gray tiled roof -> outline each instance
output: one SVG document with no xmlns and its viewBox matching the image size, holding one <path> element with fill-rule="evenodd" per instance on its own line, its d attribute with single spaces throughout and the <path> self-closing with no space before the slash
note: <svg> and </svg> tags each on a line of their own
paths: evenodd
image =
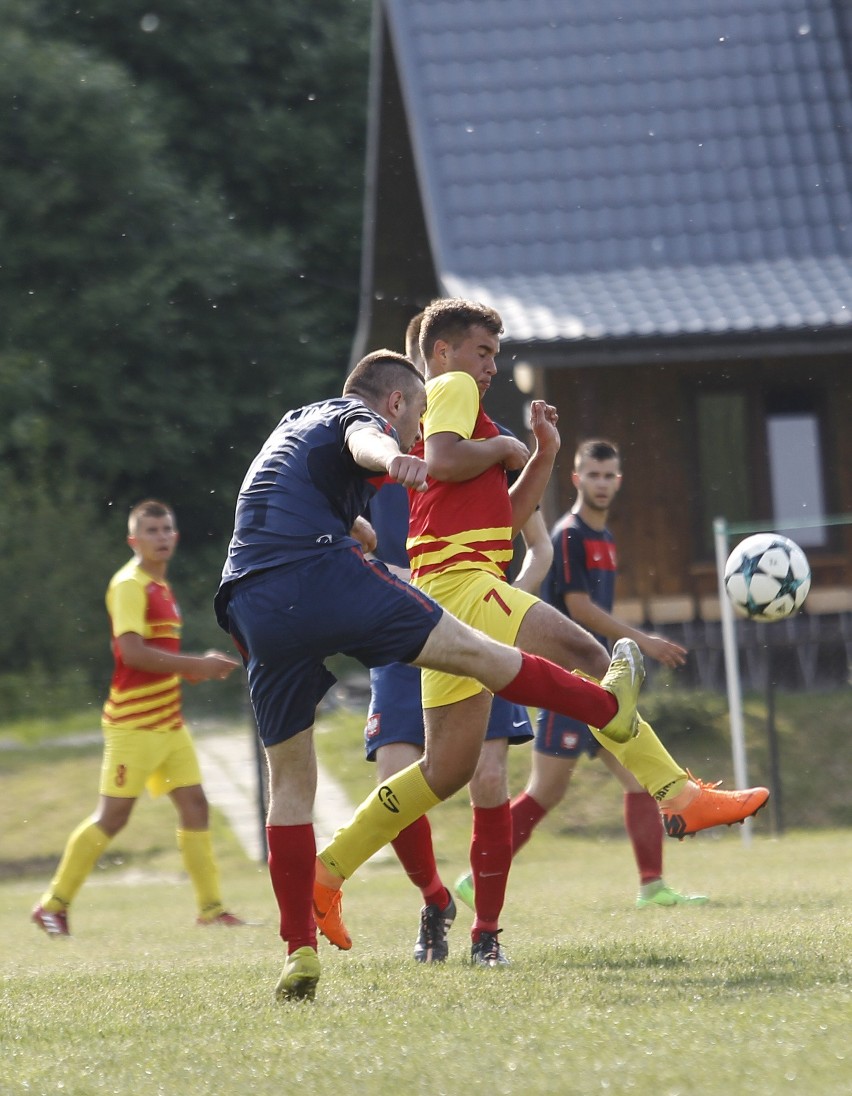
<svg viewBox="0 0 852 1096">
<path fill-rule="evenodd" d="M 852 94 L 843 36 L 830 0 L 479 0 L 384 0 L 406 103 L 436 268 L 446 291 L 488 300 L 502 311 L 508 341 L 772 332 L 852 323 Z"/>
</svg>

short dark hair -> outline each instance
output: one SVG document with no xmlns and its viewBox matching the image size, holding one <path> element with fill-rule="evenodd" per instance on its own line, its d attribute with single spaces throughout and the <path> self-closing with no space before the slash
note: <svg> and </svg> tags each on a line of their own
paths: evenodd
<svg viewBox="0 0 852 1096">
<path fill-rule="evenodd" d="M 353 395 L 374 402 L 396 389 L 407 392 L 411 390 L 414 381 L 422 386 L 424 379 L 410 359 L 399 353 L 385 349 L 380 349 L 365 356 L 357 363 L 345 381 L 343 395 Z"/>
<path fill-rule="evenodd" d="M 423 360 L 427 361 L 433 352 L 436 341 L 444 340 L 454 345 L 463 340 L 470 328 L 480 325 L 496 337 L 503 333 L 502 319 L 497 311 L 480 303 L 459 298 L 440 298 L 431 302 L 424 311 L 420 334 L 420 349 Z"/>
<path fill-rule="evenodd" d="M 620 461 L 620 453 L 617 445 L 609 440 L 598 438 L 586 440 L 580 443 L 576 451 L 574 461 L 574 469 L 577 470 L 584 459 L 589 459 L 599 461 L 605 461 L 615 459 Z"/>
<path fill-rule="evenodd" d="M 155 499 L 147 499 L 133 506 L 128 516 L 128 532 L 131 537 L 135 535 L 139 519 L 145 517 L 161 517 L 170 516 L 176 525 L 175 515 L 173 509 L 165 503 Z"/>
<path fill-rule="evenodd" d="M 424 315 L 424 311 L 422 310 L 411 318 L 407 325 L 405 333 L 405 352 L 409 359 L 413 361 L 416 366 L 422 360 L 419 347 L 420 336 Z"/>
</svg>

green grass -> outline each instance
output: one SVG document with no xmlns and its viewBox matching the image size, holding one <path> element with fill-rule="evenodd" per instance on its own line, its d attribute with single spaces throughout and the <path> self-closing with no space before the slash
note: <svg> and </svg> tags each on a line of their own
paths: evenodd
<svg viewBox="0 0 852 1096">
<path fill-rule="evenodd" d="M 778 842 L 758 838 L 749 849 L 728 833 L 678 846 L 669 855 L 671 873 L 686 885 L 708 884 L 714 903 L 701 909 L 635 911 L 631 906 L 630 859 L 623 842 L 545 837 L 518 860 L 505 913 L 506 940 L 514 965 L 505 971 L 474 971 L 464 964 L 467 915 L 462 911 L 452 935 L 453 952 L 446 968 L 420 968 L 409 959 L 417 915 L 417 898 L 393 866 L 369 867 L 347 885 L 347 914 L 356 948 L 344 955 L 322 946 L 323 975 L 316 1003 L 275 1006 L 270 997 L 283 957 L 264 870 L 246 863 L 228 872 L 228 886 L 239 891 L 241 911 L 266 922 L 244 930 L 196 930 L 188 887 L 160 876 L 94 879 L 77 904 L 72 941 L 49 941 L 26 922 L 35 888 L 20 883 L 0 885 L 0 929 L 4 938 L 3 1007 L 0 1016 L 0 1091 L 82 1094 L 109 1092 L 276 1094 L 302 1089 L 322 1096 L 353 1092 L 535 1093 L 772 1094 L 793 1090 L 816 1094 L 852 1092 L 852 933 L 846 872 L 852 844 L 849 834 L 797 834 Z"/>
<path fill-rule="evenodd" d="M 267 1095 L 304 1091 L 322 1096 L 477 1093 L 732 1096 L 802 1092 L 809 1096 L 852 1094 L 852 902 L 848 884 L 852 831 L 803 824 L 776 840 L 762 815 L 749 845 L 736 828 L 666 845 L 666 877 L 679 888 L 711 894 L 712 902 L 703 908 L 636 911 L 634 866 L 621 826 L 618 789 L 595 765 L 582 766 L 568 798 L 514 864 L 503 922 L 512 967 L 499 971 L 472 970 L 465 963 L 470 912 L 460 909 L 446 968 L 422 968 L 410 960 L 420 899 L 393 861 L 368 864 L 346 886 L 346 916 L 356 944 L 346 955 L 321 944 L 323 972 L 316 1002 L 275 1006 L 270 995 L 284 958 L 266 868 L 247 860 L 220 818 L 215 829 L 226 895 L 240 913 L 262 923 L 241 930 L 197 929 L 190 889 L 181 875 L 170 806 L 146 801 L 74 904 L 72 940 L 48 941 L 27 919 L 69 830 L 93 805 L 99 748 L 43 744 L 0 751 L 0 830 L 5 881 L 0 882 L 0 938 L 3 942 L 3 1002 L 0 1011 L 0 1093 L 89 1093 Z M 839 779 L 848 798 L 848 695 L 785 698 L 779 716 L 784 755 L 798 771 L 789 774 L 788 817 L 812 816 L 819 800 L 841 801 L 830 786 Z M 337 716 L 324 722 L 318 749 L 354 797 L 369 789 L 373 773 L 359 755 L 361 716 Z M 431 812 L 442 874 L 449 880 L 465 867 L 471 818 L 464 794 Z M 710 724 L 676 746 L 707 777 L 728 774 L 725 737 Z M 753 779 L 761 776 L 759 701 L 750 701 L 749 732 Z M 524 782 L 529 753 L 521 748 L 512 754 L 513 788 Z"/>
</svg>

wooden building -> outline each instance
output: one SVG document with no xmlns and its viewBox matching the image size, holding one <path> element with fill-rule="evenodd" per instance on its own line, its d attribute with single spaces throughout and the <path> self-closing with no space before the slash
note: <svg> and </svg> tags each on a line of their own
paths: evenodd
<svg viewBox="0 0 852 1096">
<path fill-rule="evenodd" d="M 852 14 L 836 0 L 646 0 L 376 0 L 360 324 L 352 357 L 382 345 L 400 348 L 406 320 L 436 295 L 479 299 L 498 309 L 505 323 L 499 378 L 488 398 L 490 413 L 522 431 L 525 403 L 539 395 L 558 405 L 564 447 L 546 506 L 549 520 L 571 505 L 570 462 L 577 440 L 601 434 L 619 442 L 626 481 L 611 517 L 621 556 L 619 598 L 650 601 L 666 594 L 698 600 L 716 593 L 711 524 L 717 515 L 738 523 L 815 522 L 789 531 L 809 553 L 817 586 L 852 586 L 852 525 L 819 525 L 820 518 L 852 511 Z"/>
</svg>

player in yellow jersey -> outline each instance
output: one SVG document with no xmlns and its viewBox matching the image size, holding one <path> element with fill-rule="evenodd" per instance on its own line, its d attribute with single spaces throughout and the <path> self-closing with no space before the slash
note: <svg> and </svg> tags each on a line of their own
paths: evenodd
<svg viewBox="0 0 852 1096">
<path fill-rule="evenodd" d="M 496 372 L 502 322 L 495 310 L 471 301 L 443 298 L 425 309 L 419 348 L 427 369 L 427 405 L 422 424 L 422 447 L 412 450 L 426 459 L 427 490 L 410 494 L 409 553 L 413 583 L 461 620 L 497 640 L 600 679 L 610 665 L 605 648 L 586 631 L 535 596 L 508 584 L 504 573 L 512 556 L 512 539 L 542 499 L 560 444 L 556 410 L 542 401 L 533 401 L 530 421 L 536 445 L 532 454 L 520 440 L 501 435 L 480 404 Z M 640 718 L 637 733 L 621 742 L 592 732 L 659 802 L 668 833 L 676 836 L 750 817 L 768 800 L 765 788 L 726 793 L 692 778 L 667 752 L 648 723 Z M 318 856 L 314 912 L 321 931 L 337 946 L 352 946 L 340 916 L 339 887 L 373 851 L 381 801 L 394 791 L 394 779 L 378 790 L 379 809 L 367 799 L 351 821 Z M 422 692 L 427 742 L 453 744 L 475 727 L 484 731 L 493 697 L 477 680 L 424 669 Z M 483 965 L 501 965 L 500 930 L 494 926 L 473 939 L 472 960 Z M 510 491 L 505 471 L 521 469 Z M 627 650 L 621 640 L 615 653 Z"/>
<path fill-rule="evenodd" d="M 508 746 L 530 741 L 533 733 L 526 708 L 496 697 L 494 701 L 476 769 L 467 787 L 472 810 L 470 905 L 475 916 L 472 934 L 478 940 L 483 929 L 496 928 L 502 910 L 512 855 L 511 818 L 508 811 Z M 396 663 L 370 670 L 371 698 L 365 735 L 367 759 L 376 763 L 376 779 L 381 784 L 422 756 L 425 742 L 418 667 Z M 438 872 L 428 815 L 423 815 L 394 838 L 392 846 L 412 882 L 420 888 L 424 899 L 414 957 L 419 963 L 445 962 L 449 954 L 448 935 L 457 909 Z M 399 578 L 409 579 L 409 563 L 406 544 L 408 534 L 409 494 L 399 485 L 384 486 L 371 501 L 368 516 L 378 538 L 375 553 Z M 538 509 L 521 531 L 525 551 L 513 583 L 534 593 L 548 572 L 552 558 L 550 536 Z M 406 356 L 425 374 L 425 366 L 418 357 L 422 311 L 410 320 L 405 333 Z"/>
<path fill-rule="evenodd" d="M 228 655 L 212 650 L 200 655 L 180 654 L 181 614 L 165 575 L 179 538 L 172 509 L 157 500 L 146 500 L 133 508 L 128 519 L 128 542 L 134 557 L 113 576 L 106 595 L 115 664 L 109 695 L 101 715 L 105 741 L 97 810 L 73 831 L 51 884 L 32 913 L 32 920 L 52 937 L 69 936 L 68 907 L 114 836 L 127 824 L 135 802 L 146 786 L 152 795 L 169 794 L 178 814 L 177 842 L 195 893 L 199 924 L 240 925 L 244 923 L 224 908 L 209 829 L 208 808 L 195 748 L 181 713 L 181 679 L 192 683 L 224 679 L 240 664 Z"/>
</svg>

